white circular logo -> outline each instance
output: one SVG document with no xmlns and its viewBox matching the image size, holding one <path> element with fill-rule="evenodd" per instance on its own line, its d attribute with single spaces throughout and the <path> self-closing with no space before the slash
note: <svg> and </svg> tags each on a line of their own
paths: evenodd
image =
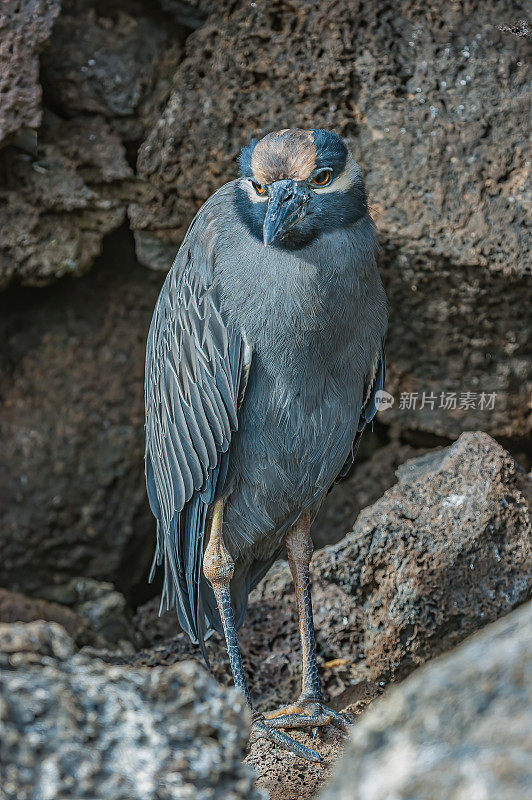
<svg viewBox="0 0 532 800">
<path fill-rule="evenodd" d="M 378 390 L 375 395 L 375 400 L 377 408 L 380 411 L 385 410 L 393 406 L 394 402 L 394 398 L 391 394 L 384 390 Z"/>
</svg>

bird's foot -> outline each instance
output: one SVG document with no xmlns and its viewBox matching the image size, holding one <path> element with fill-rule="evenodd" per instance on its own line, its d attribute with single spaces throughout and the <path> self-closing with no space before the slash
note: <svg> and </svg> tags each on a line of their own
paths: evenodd
<svg viewBox="0 0 532 800">
<path fill-rule="evenodd" d="M 346 733 L 351 720 L 346 715 L 335 711 L 324 705 L 321 701 L 310 698 L 301 698 L 294 703 L 264 715 L 268 725 L 277 728 L 311 728 L 316 729 L 321 726 L 331 725 Z"/>
<path fill-rule="evenodd" d="M 290 751 L 296 755 L 308 761 L 317 763 L 321 762 L 319 754 L 315 751 L 305 746 L 296 740 L 288 736 L 277 728 L 267 723 L 262 715 L 253 718 L 251 731 L 252 739 L 255 740 L 263 738 L 268 740 Z"/>
</svg>

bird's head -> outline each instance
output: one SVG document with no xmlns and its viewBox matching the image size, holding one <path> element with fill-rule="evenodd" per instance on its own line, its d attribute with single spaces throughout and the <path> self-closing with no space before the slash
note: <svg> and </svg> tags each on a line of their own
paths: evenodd
<svg viewBox="0 0 532 800">
<path fill-rule="evenodd" d="M 366 194 L 360 170 L 342 138 L 326 130 L 288 129 L 268 134 L 260 140 L 252 140 L 249 146 L 242 149 L 240 156 L 240 176 L 238 198 L 239 213 L 253 235 L 262 240 L 265 246 L 273 245 L 295 249 L 305 246 L 325 232 L 350 225 L 367 212 Z"/>
</svg>

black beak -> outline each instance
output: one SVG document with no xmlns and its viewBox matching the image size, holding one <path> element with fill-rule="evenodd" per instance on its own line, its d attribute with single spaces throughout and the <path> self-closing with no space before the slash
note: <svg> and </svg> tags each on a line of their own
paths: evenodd
<svg viewBox="0 0 532 800">
<path fill-rule="evenodd" d="M 263 226 L 263 240 L 265 247 L 279 240 L 299 221 L 305 216 L 310 198 L 310 191 L 307 187 L 292 180 L 279 180 L 269 185 L 269 198 L 267 211 Z"/>
</svg>

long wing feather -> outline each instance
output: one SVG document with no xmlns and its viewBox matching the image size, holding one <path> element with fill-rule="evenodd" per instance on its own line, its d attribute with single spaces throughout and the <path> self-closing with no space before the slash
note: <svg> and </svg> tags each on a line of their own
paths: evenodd
<svg viewBox="0 0 532 800">
<path fill-rule="evenodd" d="M 147 341 L 145 389 L 146 431 L 146 481 L 150 506 L 157 521 L 157 543 L 151 578 L 157 565 L 164 564 L 164 584 L 161 604 L 169 608 L 175 605 L 182 626 L 193 640 L 202 646 L 208 625 L 202 608 L 199 589 L 205 530 L 210 506 L 223 489 L 232 434 L 238 427 L 238 411 L 245 388 L 251 357 L 244 333 L 226 325 L 213 282 L 215 251 L 215 227 L 207 203 L 193 222 L 162 288 L 154 313 Z"/>
</svg>

